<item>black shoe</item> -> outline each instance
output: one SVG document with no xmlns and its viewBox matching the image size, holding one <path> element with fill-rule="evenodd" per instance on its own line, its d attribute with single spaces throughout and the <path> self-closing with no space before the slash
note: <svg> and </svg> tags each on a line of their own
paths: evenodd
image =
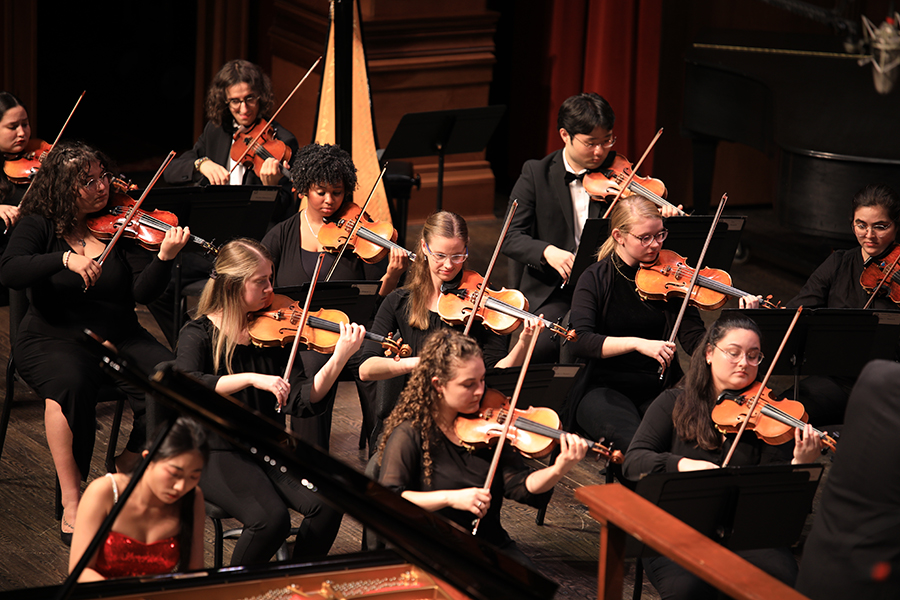
<svg viewBox="0 0 900 600">
<path fill-rule="evenodd" d="M 73 533 L 60 530 L 60 538 L 63 543 L 67 546 L 71 546 L 73 535 Z"/>
</svg>

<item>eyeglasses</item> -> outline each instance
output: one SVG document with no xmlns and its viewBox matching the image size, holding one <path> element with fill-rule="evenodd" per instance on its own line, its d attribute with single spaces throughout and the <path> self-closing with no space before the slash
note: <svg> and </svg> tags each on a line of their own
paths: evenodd
<svg viewBox="0 0 900 600">
<path fill-rule="evenodd" d="M 607 140 L 602 142 L 594 143 L 589 143 L 583 140 L 578 138 L 573 135 L 573 139 L 575 139 L 589 149 L 594 150 L 601 147 L 605 149 L 612 148 L 615 144 L 618 138 L 614 136 Z"/>
<path fill-rule="evenodd" d="M 466 261 L 468 255 L 467 246 L 465 253 L 449 255 L 442 253 L 436 253 L 431 250 L 426 241 L 425 243 L 427 252 L 438 262 L 444 262 L 449 258 L 452 264 L 461 264 Z"/>
<path fill-rule="evenodd" d="M 108 186 L 112 177 L 111 173 L 107 172 L 103 172 L 97 179 L 92 178 L 88 180 L 86 184 L 83 184 L 83 188 L 91 192 L 95 191 L 99 182 L 102 181 Z"/>
<path fill-rule="evenodd" d="M 879 233 L 883 233 L 889 230 L 893 225 L 893 223 L 876 223 L 871 225 L 871 226 L 863 222 L 859 221 L 854 223 L 855 229 L 861 233 L 867 232 L 871 228 L 874 232 Z"/>
<path fill-rule="evenodd" d="M 723 349 L 714 344 L 715 349 L 716 348 L 723 352 L 732 364 L 737 364 L 741 361 L 741 357 L 745 357 L 748 364 L 752 366 L 757 366 L 764 360 L 764 354 L 758 350 L 751 350 L 745 353 L 745 352 L 741 350 Z"/>
<path fill-rule="evenodd" d="M 233 98 L 226 100 L 229 107 L 233 109 L 238 109 L 242 103 L 248 106 L 254 106 L 258 103 L 259 99 L 257 96 L 249 95 L 243 98 Z"/>
<path fill-rule="evenodd" d="M 660 244 L 667 238 L 668 232 L 666 228 L 655 234 L 649 234 L 642 236 L 638 236 L 628 232 L 632 237 L 636 238 L 640 242 L 642 246 L 647 247 L 651 244 L 654 239 Z"/>
</svg>

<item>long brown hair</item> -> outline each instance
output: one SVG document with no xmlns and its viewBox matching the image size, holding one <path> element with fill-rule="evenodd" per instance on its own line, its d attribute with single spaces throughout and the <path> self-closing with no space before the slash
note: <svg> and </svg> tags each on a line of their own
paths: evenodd
<svg viewBox="0 0 900 600">
<path fill-rule="evenodd" d="M 246 281 L 252 276 L 263 261 L 272 262 L 270 252 L 259 242 L 249 238 L 240 238 L 230 241 L 221 248 L 217 256 L 213 270 L 202 292 L 196 312 L 197 316 L 206 316 L 216 313 L 221 315 L 220 328 L 214 328 L 212 337 L 214 372 L 217 373 L 223 360 L 228 374 L 233 374 L 231 362 L 234 351 L 247 324 L 247 315 L 243 302 L 243 292 Z"/>
<path fill-rule="evenodd" d="M 421 330 L 427 330 L 429 326 L 429 302 L 433 288 L 428 264 L 429 256 L 420 256 L 410 265 L 408 283 L 403 287 L 409 291 L 409 308 L 408 321 L 409 325 Z M 461 239 L 468 248 L 469 236 L 466 222 L 460 215 L 447 211 L 443 211 L 430 214 L 423 227 L 421 239 L 430 244 L 437 237 Z"/>
<path fill-rule="evenodd" d="M 473 358 L 482 358 L 482 350 L 472 338 L 450 328 L 442 328 L 430 334 L 419 354 L 419 361 L 400 397 L 398 403 L 385 421 L 385 430 L 379 449 L 382 454 L 387 440 L 398 425 L 405 421 L 410 421 L 415 430 L 420 433 L 422 444 L 422 460 L 423 478 L 426 485 L 430 485 L 433 469 L 431 450 L 442 435 L 437 423 L 441 397 L 433 382 L 434 377 L 442 385 L 453 379 L 457 368 L 462 363 Z"/>
<path fill-rule="evenodd" d="M 742 315 L 721 317 L 711 325 L 703 341 L 693 353 L 690 366 L 684 380 L 684 391 L 676 401 L 672 416 L 676 434 L 687 443 L 695 442 L 701 450 L 716 450 L 722 446 L 722 435 L 716 428 L 710 416 L 717 400 L 717 396 L 710 366 L 706 359 L 707 353 L 731 331 L 735 329 L 742 329 L 752 331 L 761 339 L 760 331 L 754 320 Z"/>
<path fill-rule="evenodd" d="M 615 250 L 617 243 L 611 232 L 617 229 L 624 234 L 629 233 L 634 226 L 646 218 L 662 218 L 658 208 L 654 203 L 639 195 L 633 195 L 626 198 L 620 198 L 613 210 L 610 217 L 610 235 L 600 247 L 597 257 L 598 261 L 611 255 Z"/>
</svg>

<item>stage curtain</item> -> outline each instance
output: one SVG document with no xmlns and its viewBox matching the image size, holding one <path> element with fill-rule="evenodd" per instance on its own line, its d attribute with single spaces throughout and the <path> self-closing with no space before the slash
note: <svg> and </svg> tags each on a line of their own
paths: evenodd
<svg viewBox="0 0 900 600">
<path fill-rule="evenodd" d="M 615 149 L 636 162 L 656 132 L 656 121 L 660 50 L 662 0 L 554 0 L 550 29 L 551 95 L 547 152 L 557 149 L 561 144 L 556 123 L 558 108 L 567 97 L 582 92 L 596 92 L 608 100 L 616 113 L 615 132 L 619 141 Z M 644 172 L 652 172 L 652 152 L 640 169 Z"/>
</svg>

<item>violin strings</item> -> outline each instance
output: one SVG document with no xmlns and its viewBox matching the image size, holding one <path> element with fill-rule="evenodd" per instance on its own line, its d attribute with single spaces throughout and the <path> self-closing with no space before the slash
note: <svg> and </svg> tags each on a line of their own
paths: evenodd
<svg viewBox="0 0 900 600">
<path fill-rule="evenodd" d="M 541 435 L 555 439 L 560 439 L 563 432 L 559 430 L 523 417 L 518 417 L 515 421 L 514 426 L 525 431 Z M 503 424 L 508 415 L 508 411 L 504 409 L 500 411 L 498 418 L 498 423 Z M 588 440 L 591 444 L 592 449 L 596 444 Z"/>
<path fill-rule="evenodd" d="M 710 278 L 698 274 L 697 283 L 704 287 L 730 296 L 741 297 L 749 294 L 738 289 Z M 682 263 L 677 267 L 676 279 L 685 274 L 689 277 L 693 275 L 694 269 Z"/>
<path fill-rule="evenodd" d="M 488 296 L 484 307 L 510 316 L 523 319 L 534 318 L 534 315 L 525 311 L 512 306 L 504 302 Z M 562 330 L 562 332 L 567 333 L 561 326 L 548 320 L 540 317 L 539 320 L 545 327 L 558 333 Z"/>
<path fill-rule="evenodd" d="M 769 404 L 765 404 L 761 409 L 761 413 L 781 421 L 785 424 L 798 428 L 803 428 L 807 423 L 786 413 L 780 409 Z M 825 435 L 823 432 L 813 427 L 813 431 L 817 434 L 824 437 Z"/>
</svg>

